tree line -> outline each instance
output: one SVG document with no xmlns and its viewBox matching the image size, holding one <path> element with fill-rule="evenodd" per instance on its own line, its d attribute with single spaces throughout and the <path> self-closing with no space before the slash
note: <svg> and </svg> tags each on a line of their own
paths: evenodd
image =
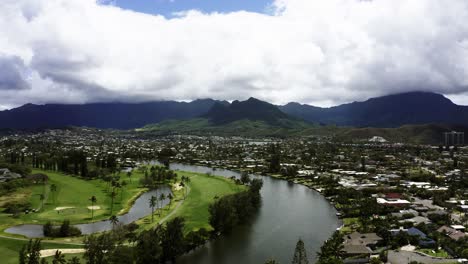
<svg viewBox="0 0 468 264">
<path fill-rule="evenodd" d="M 215 232 L 219 234 L 228 233 L 237 225 L 246 223 L 259 207 L 261 203 L 260 189 L 262 188 L 263 182 L 259 179 L 254 179 L 250 181 L 249 189 L 246 191 L 222 197 L 209 206 L 210 217 L 209 221 Z"/>
</svg>

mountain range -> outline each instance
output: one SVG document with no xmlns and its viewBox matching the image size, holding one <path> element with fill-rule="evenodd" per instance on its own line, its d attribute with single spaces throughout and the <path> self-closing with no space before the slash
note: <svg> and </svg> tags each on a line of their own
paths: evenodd
<svg viewBox="0 0 468 264">
<path fill-rule="evenodd" d="M 468 125 L 468 107 L 456 105 L 452 101 L 440 94 L 425 92 L 410 92 L 400 94 L 390 95 L 369 99 L 363 102 L 355 102 L 328 108 L 323 108 L 307 105 L 295 103 L 290 103 L 279 107 L 282 111 L 296 117 L 301 118 L 310 122 L 316 122 L 324 124 L 332 124 L 342 126 L 365 127 L 397 127 L 409 124 L 417 124 L 438 123 L 462 125 Z"/>
<path fill-rule="evenodd" d="M 24 129 L 61 127 L 70 126 L 83 126 L 101 128 L 128 129 L 141 128 L 150 124 L 171 124 L 172 127 L 177 126 L 193 125 L 209 127 L 225 127 L 233 124 L 238 128 L 239 123 L 250 126 L 261 125 L 264 129 L 273 128 L 302 129 L 309 126 L 328 125 L 363 127 L 391 128 L 411 124 L 423 124 L 434 123 L 460 125 L 468 125 L 468 107 L 457 105 L 442 95 L 428 92 L 411 92 L 374 98 L 361 102 L 355 102 L 327 108 L 317 107 L 293 102 L 285 105 L 278 106 L 253 98 L 243 101 L 233 101 L 232 103 L 210 99 L 203 99 L 190 102 L 165 101 L 142 103 L 98 103 L 77 105 L 53 104 L 38 105 L 28 104 L 9 110 L 0 111 L 0 128 Z M 173 120 L 184 120 L 185 125 L 179 123 Z"/>
</svg>

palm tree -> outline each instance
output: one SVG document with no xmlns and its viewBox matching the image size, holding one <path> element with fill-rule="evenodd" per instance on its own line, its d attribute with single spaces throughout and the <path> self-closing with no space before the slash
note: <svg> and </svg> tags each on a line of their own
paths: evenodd
<svg viewBox="0 0 468 264">
<path fill-rule="evenodd" d="M 112 191 L 111 196 L 111 209 L 110 213 L 112 216 L 113 210 L 114 199 L 116 196 L 116 192 L 114 191 Z"/>
<path fill-rule="evenodd" d="M 120 194 L 120 200 L 122 200 L 123 193 L 124 189 L 127 185 L 127 183 L 124 179 L 120 185 L 121 189 L 120 188 L 120 192 L 121 196 Z"/>
<path fill-rule="evenodd" d="M 161 203 L 161 205 L 159 215 L 161 215 L 162 207 L 163 209 L 163 202 L 166 198 L 166 195 L 163 193 L 161 193 L 159 197 L 159 199 Z"/>
<path fill-rule="evenodd" d="M 182 180 L 181 186 L 185 187 L 184 188 L 184 199 L 185 199 L 188 193 L 188 187 L 187 183 L 191 182 L 190 181 L 190 178 L 187 176 L 182 176 L 181 180 Z"/>
<path fill-rule="evenodd" d="M 129 178 L 130 184 L 132 182 L 131 178 L 132 174 L 132 171 L 128 171 L 127 174 L 128 180 Z"/>
<path fill-rule="evenodd" d="M 109 219 L 109 220 L 112 224 L 112 228 L 114 229 L 116 224 L 119 222 L 118 218 L 114 215 L 112 215 Z"/>
<path fill-rule="evenodd" d="M 173 197 L 172 193 L 169 193 L 167 197 L 169 199 L 169 203 L 171 206 L 173 198 Z"/>
<path fill-rule="evenodd" d="M 52 264 L 64 264 L 66 263 L 65 256 L 60 252 L 62 251 L 57 250 L 55 253 L 54 257 L 52 261 Z"/>
<path fill-rule="evenodd" d="M 179 184 L 182 188 L 185 188 L 185 185 L 183 181 Z M 184 191 L 184 201 L 186 197 L 185 193 L 185 189 Z"/>
<path fill-rule="evenodd" d="M 152 210 L 152 223 L 154 220 L 154 208 L 156 207 L 157 201 L 157 197 L 153 196 L 151 196 L 151 198 L 149 200 L 149 204 Z"/>
<path fill-rule="evenodd" d="M 42 210 L 44 206 L 45 196 L 44 194 L 40 194 L 39 197 L 41 201 L 41 210 Z"/>
<path fill-rule="evenodd" d="M 55 199 L 56 201 L 55 194 L 57 190 L 57 185 L 55 184 L 51 184 L 50 187 L 50 191 L 51 191 L 53 195 L 54 205 L 55 203 Z"/>
<path fill-rule="evenodd" d="M 93 196 L 88 200 L 90 200 L 92 204 L 91 208 L 92 218 L 93 220 L 94 209 L 94 205 L 97 201 L 97 198 L 94 196 Z"/>
</svg>

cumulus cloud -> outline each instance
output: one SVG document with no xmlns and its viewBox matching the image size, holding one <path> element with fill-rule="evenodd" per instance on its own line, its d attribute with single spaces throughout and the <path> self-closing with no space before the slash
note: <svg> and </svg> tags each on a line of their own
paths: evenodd
<svg viewBox="0 0 468 264">
<path fill-rule="evenodd" d="M 239 11 L 230 13 L 203 13 L 189 9 L 170 19 L 161 16 L 145 14 L 121 9 L 102 0 L 1 0 L 0 8 L 0 106 L 14 106 L 29 102 L 38 103 L 58 102 L 63 103 L 78 103 L 108 101 L 187 100 L 208 97 L 227 100 L 244 99 L 251 96 L 277 103 L 295 101 L 320 105 L 332 105 L 386 94 L 417 90 L 440 92 L 455 98 L 468 98 L 468 0 L 441 1 L 437 0 L 275 0 L 269 9 L 271 13 L 265 14 Z"/>
</svg>

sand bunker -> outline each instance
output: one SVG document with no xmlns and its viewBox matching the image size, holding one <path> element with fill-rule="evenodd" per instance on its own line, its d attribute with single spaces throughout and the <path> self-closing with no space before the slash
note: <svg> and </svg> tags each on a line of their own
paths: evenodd
<svg viewBox="0 0 468 264">
<path fill-rule="evenodd" d="M 53 210 L 60 211 L 68 209 L 73 209 L 76 207 L 57 207 Z"/>
<path fill-rule="evenodd" d="M 182 189 L 184 189 L 182 188 L 184 187 L 179 184 L 174 184 L 173 186 L 176 191 L 178 191 Z"/>
<path fill-rule="evenodd" d="M 99 210 L 102 208 L 99 206 L 88 206 L 87 208 L 90 210 Z"/>
<path fill-rule="evenodd" d="M 48 249 L 44 250 L 41 250 L 40 252 L 40 256 L 43 258 L 47 257 L 54 256 L 57 250 L 61 252 L 63 254 L 75 254 L 84 253 L 85 251 L 85 249 Z"/>
</svg>

